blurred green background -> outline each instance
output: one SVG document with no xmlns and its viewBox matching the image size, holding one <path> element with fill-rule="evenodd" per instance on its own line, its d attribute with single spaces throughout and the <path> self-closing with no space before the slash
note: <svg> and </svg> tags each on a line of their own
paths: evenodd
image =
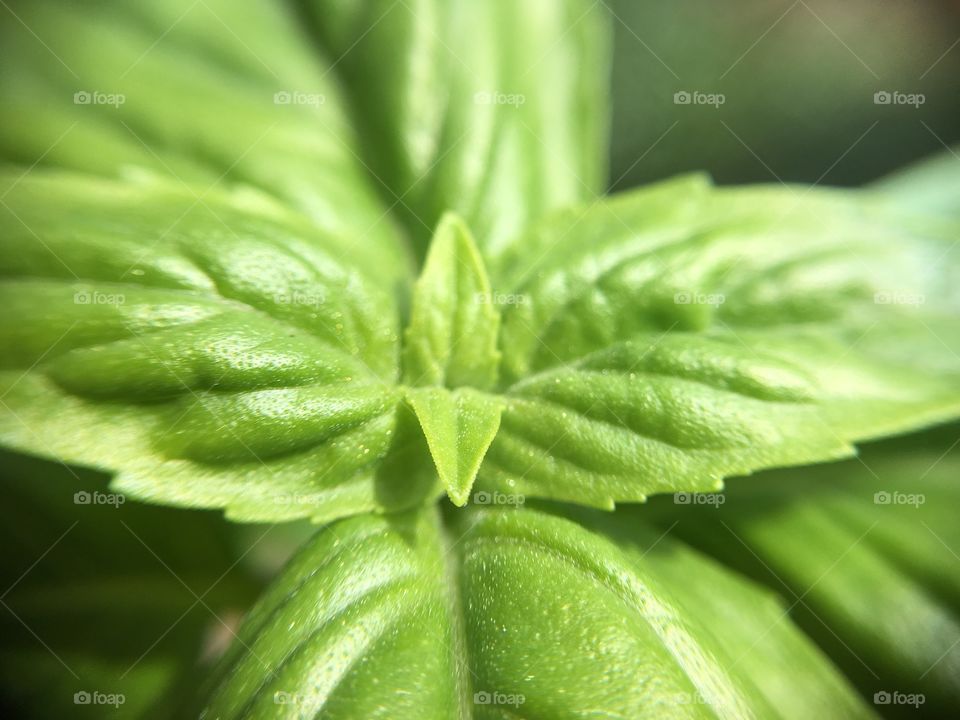
<svg viewBox="0 0 960 720">
<path fill-rule="evenodd" d="M 615 48 L 612 85 L 614 103 L 610 179 L 615 190 L 646 183 L 686 171 L 705 169 L 720 183 L 785 181 L 837 185 L 859 185 L 960 140 L 960 2 L 953 0 L 674 0 L 659 2 L 640 0 L 606 0 L 614 18 Z M 726 101 L 718 107 L 674 104 L 675 92 L 723 93 Z M 880 91 L 925 95 L 923 105 L 876 105 L 873 94 Z"/>
</svg>

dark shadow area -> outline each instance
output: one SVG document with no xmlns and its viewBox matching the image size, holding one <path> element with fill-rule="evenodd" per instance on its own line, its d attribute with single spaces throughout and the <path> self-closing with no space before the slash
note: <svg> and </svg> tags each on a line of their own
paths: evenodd
<svg viewBox="0 0 960 720">
<path fill-rule="evenodd" d="M 681 0 L 665 3 L 606 0 L 614 16 L 615 49 L 612 79 L 613 113 L 610 181 L 614 188 L 623 189 L 693 170 L 706 170 L 720 183 L 790 182 L 836 185 L 861 185 L 960 140 L 960 4 L 945 1 L 917 3 L 906 0 L 851 0 L 841 3 L 824 0 L 741 0 L 719 3 L 708 0 Z"/>
</svg>

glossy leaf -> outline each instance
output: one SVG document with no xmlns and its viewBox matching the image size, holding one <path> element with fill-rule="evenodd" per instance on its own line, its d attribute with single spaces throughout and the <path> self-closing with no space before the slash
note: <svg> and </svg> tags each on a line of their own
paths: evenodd
<svg viewBox="0 0 960 720">
<path fill-rule="evenodd" d="M 445 520 L 433 509 L 413 514 L 355 518 L 327 527 L 300 553 L 250 614 L 226 657 L 205 709 L 206 717 L 393 718 L 583 717 L 588 714 L 630 718 L 869 717 L 873 716 L 823 657 L 784 619 L 782 608 L 767 595 L 680 546 L 651 534 L 620 549 L 604 536 L 536 510 L 457 511 Z M 790 664 L 761 668 L 763 659 L 750 653 L 771 647 L 789 655 Z M 676 573 L 683 572 L 686 588 L 675 588 Z"/>
<path fill-rule="evenodd" d="M 857 460 L 831 466 L 785 471 L 731 483 L 719 508 L 687 497 L 682 507 L 660 502 L 631 516 L 655 517 L 676 536 L 682 537 L 728 564 L 766 583 L 784 597 L 798 623 L 843 667 L 868 698 L 877 695 L 879 704 L 894 704 L 918 706 L 924 716 L 948 716 L 960 701 L 960 558 L 960 541 L 955 514 L 960 495 L 956 480 L 960 472 L 955 425 L 947 446 L 920 450 L 921 438 L 911 437 L 913 449 L 894 453 L 879 446 Z"/>
<path fill-rule="evenodd" d="M 309 218 L 319 229 L 378 249 L 382 261 L 378 268 L 395 283 L 402 281 L 411 266 L 398 234 L 357 151 L 358 142 L 329 63 L 312 46 L 290 4 L 256 0 L 239 5 L 221 0 L 147 0 L 132 3 L 98 0 L 80 6 L 61 0 L 42 0 L 18 6 L 0 31 L 2 65 L 17 69 L 0 76 L 0 94 L 6 107 L 0 125 L 0 154 L 26 168 L 40 163 L 110 177 L 145 178 L 163 176 L 184 185 L 200 205 L 213 188 L 244 189 L 260 204 L 276 200 Z M 172 214 L 165 223 L 176 226 L 178 217 Z"/>
<path fill-rule="evenodd" d="M 324 48 L 314 48 L 291 8 L 258 0 L 238 9 L 226 1 L 117 4 L 98 0 L 81 10 L 60 0 L 40 0 L 0 31 L 11 71 L 0 76 L 0 96 L 10 99 L 8 120 L 0 121 L 0 153 L 27 166 L 8 173 L 3 188 L 0 294 L 10 312 L 0 324 L 5 344 L 1 440 L 13 448 L 115 471 L 117 486 L 143 499 L 226 509 L 235 519 L 331 519 L 359 512 L 403 509 L 435 497 L 440 485 L 424 460 L 432 456 L 452 497 L 462 503 L 476 474 L 480 490 L 554 498 L 604 507 L 661 492 L 716 489 L 727 475 L 846 456 L 855 441 L 933 423 L 960 414 L 960 335 L 956 327 L 960 267 L 948 257 L 956 229 L 947 215 L 921 223 L 881 194 L 783 188 L 715 189 L 696 176 L 590 204 L 598 188 L 603 26 L 601 8 L 584 2 L 308 3 Z M 392 211 L 423 251 L 423 228 L 436 235 L 410 305 L 408 261 Z M 81 169 L 75 176 L 48 174 L 35 164 Z M 581 203 L 541 219 L 544 213 L 572 200 Z M 403 457 L 407 481 L 391 476 Z M 211 22 L 226 26 L 225 34 L 206 32 Z M 456 421 L 442 429 L 433 414 Z"/>
<path fill-rule="evenodd" d="M 416 0 L 400 3 L 384 0 L 363 3 L 309 0 L 314 27 L 350 91 L 356 120 L 364 139 L 365 158 L 423 253 L 440 215 L 452 208 L 467 219 L 485 252 L 501 248 L 533 220 L 549 210 L 596 196 L 604 189 L 607 112 L 608 19 L 602 7 L 586 0 L 484 0 Z"/>
<path fill-rule="evenodd" d="M 501 427 L 481 470 L 480 487 L 611 507 L 615 501 L 641 500 L 652 492 L 718 489 L 723 477 L 779 465 L 807 463 L 851 454 L 850 442 L 944 420 L 960 413 L 960 337 L 955 320 L 960 304 L 955 290 L 958 268 L 946 255 L 950 245 L 942 236 L 919 234 L 912 225 L 898 225 L 864 194 L 774 189 L 715 190 L 694 176 L 556 215 L 491 263 L 494 292 L 513 301 L 503 308 L 501 384 L 506 401 Z"/>
<path fill-rule="evenodd" d="M 140 498 L 183 505 L 227 508 L 232 517 L 247 519 L 321 518 L 417 503 L 426 489 L 409 486 L 391 495 L 375 473 L 393 443 L 396 421 L 399 331 L 397 310 L 373 263 L 364 262 L 376 249 L 354 250 L 349 242 L 324 233 L 280 210 L 249 205 L 231 195 L 211 196 L 200 205 L 178 187 L 156 183 L 148 187 L 35 171 L 27 178 L 4 177 L 6 196 L 0 212 L 0 294 L 7 312 L 0 321 L 0 338 L 9 351 L 3 359 L 1 437 L 11 447 L 117 473 L 114 487 Z M 172 230 L 160 218 L 180 217 Z"/>
</svg>

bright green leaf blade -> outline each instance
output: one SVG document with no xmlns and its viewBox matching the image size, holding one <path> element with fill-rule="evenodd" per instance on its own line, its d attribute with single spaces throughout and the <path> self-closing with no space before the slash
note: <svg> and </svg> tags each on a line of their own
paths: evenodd
<svg viewBox="0 0 960 720">
<path fill-rule="evenodd" d="M 375 473 L 396 440 L 399 321 L 395 301 L 368 260 L 369 253 L 281 211 L 247 204 L 233 195 L 210 195 L 200 204 L 174 184 L 130 185 L 68 174 L 36 171 L 26 178 L 4 175 L 5 200 L 0 210 L 0 294 L 7 312 L 0 320 L 0 341 L 7 349 L 0 370 L 0 439 L 11 448 L 117 473 L 115 487 L 141 499 L 202 507 L 224 507 L 236 519 L 275 520 L 307 516 L 328 519 L 358 512 L 410 506 L 431 491 L 424 485 L 391 492 Z"/>
<path fill-rule="evenodd" d="M 755 587 L 728 574 L 700 557 L 650 533 L 647 551 L 633 543 L 622 550 L 603 535 L 592 533 L 572 522 L 532 510 L 455 511 L 445 522 L 433 508 L 383 519 L 369 516 L 336 523 L 320 533 L 293 561 L 245 621 L 239 641 L 226 656 L 206 709 L 208 718 L 268 717 L 284 709 L 304 718 L 361 718 L 384 714 L 392 718 L 547 717 L 558 720 L 595 715 L 636 718 L 808 717 L 829 710 L 823 717 L 872 717 L 826 661 L 784 618 L 781 606 Z M 777 643 L 792 651 L 790 665 L 768 667 L 756 680 L 750 674 L 760 660 L 749 657 L 754 644 Z M 711 583 L 695 590 L 675 587 L 675 572 L 666 565 L 675 558 L 686 571 L 683 584 Z M 738 621 L 720 629 L 715 623 L 733 618 Z M 793 705 L 784 709 L 775 704 L 787 698 Z"/>
<path fill-rule="evenodd" d="M 99 0 L 79 6 L 60 0 L 41 0 L 19 6 L 0 31 L 2 63 L 19 71 L 0 76 L 0 93 L 5 109 L 0 125 L 0 152 L 5 159 L 27 167 L 38 163 L 113 177 L 165 176 L 189 186 L 199 204 L 212 187 L 242 188 L 301 212 L 321 229 L 378 248 L 380 271 L 394 282 L 405 281 L 411 265 L 398 234 L 358 154 L 358 142 L 328 63 L 318 54 L 300 28 L 295 10 L 288 4 L 257 0 L 245 3 L 148 0 L 133 3 Z"/>
<path fill-rule="evenodd" d="M 441 220 L 430 248 L 424 269 L 414 288 L 412 317 L 405 334 L 404 367 L 404 381 L 415 386 L 445 385 L 451 388 L 466 386 L 488 389 L 496 383 L 500 355 L 497 344 L 500 316 L 494 306 L 489 283 L 483 263 L 469 230 L 458 216 L 449 213 Z"/>
<path fill-rule="evenodd" d="M 670 531 L 763 582 L 784 597 L 798 623 L 842 666 L 867 697 L 923 696 L 921 712 L 932 717 L 949 715 L 960 701 L 960 561 L 957 556 L 960 542 L 955 510 L 960 502 L 960 455 L 949 448 L 891 452 L 880 447 L 868 449 L 860 459 L 821 468 L 784 471 L 730 483 L 722 503 L 700 504 L 696 496 L 684 496 L 682 508 L 660 503 L 630 513 L 631 517 L 655 515 Z"/>
<path fill-rule="evenodd" d="M 440 215 L 450 208 L 462 214 L 475 231 L 485 253 L 506 245 L 531 220 L 552 209 L 594 197 L 604 189 L 607 119 L 608 18 L 601 5 L 585 0 L 486 0 L 417 0 L 400 3 L 384 0 L 363 3 L 309 0 L 316 29 L 350 91 L 357 123 L 365 140 L 366 159 L 423 250 Z"/>
<path fill-rule="evenodd" d="M 861 439 L 955 416 L 959 408 L 957 375 L 932 375 L 923 367 L 885 363 L 850 352 L 857 336 L 820 334 L 805 330 L 769 332 L 723 331 L 644 336 L 591 355 L 574 365 L 546 372 L 515 384 L 507 394 L 501 429 L 482 469 L 483 487 L 607 506 L 617 500 L 641 500 L 653 492 L 719 489 L 725 476 L 745 474 L 762 467 L 805 463 L 850 455 L 849 438 Z"/>
<path fill-rule="evenodd" d="M 426 510 L 421 515 L 363 516 L 329 526 L 300 551 L 247 617 L 237 642 L 228 652 L 205 716 L 224 719 L 267 716 L 285 709 L 306 717 L 370 717 L 388 707 L 390 718 L 457 717 L 468 670 L 449 649 L 462 643 L 462 629 L 450 622 L 454 599 L 441 552 L 440 527 Z"/>
<path fill-rule="evenodd" d="M 833 669 L 832 661 L 802 633 L 798 632 L 784 602 L 758 591 L 756 586 L 723 566 L 706 561 L 704 556 L 674 540 L 666 541 L 664 534 L 647 529 L 643 515 L 621 512 L 614 514 L 580 511 L 574 516 L 588 527 L 601 530 L 636 562 L 642 561 L 653 569 L 685 612 L 704 619 L 703 628 L 725 647 L 738 647 L 748 638 L 750 647 L 741 647 L 732 663 L 776 711 L 776 717 L 803 719 L 811 717 L 838 718 L 849 716 L 870 716 L 851 692 L 847 679 Z"/>
<path fill-rule="evenodd" d="M 952 240 L 941 225 L 920 230 L 856 193 L 780 189 L 713 190 L 699 177 L 681 179 L 554 216 L 491 264 L 494 295 L 513 300 L 503 306 L 501 386 L 506 402 L 501 427 L 481 469 L 477 487 L 611 507 L 617 501 L 638 501 L 655 492 L 718 489 L 725 477 L 763 468 L 833 459 L 852 453 L 852 442 L 956 417 L 960 412 L 960 302 L 956 292 L 960 267 L 948 257 Z"/>
<path fill-rule="evenodd" d="M 712 188 L 705 179 L 692 175 L 581 207 L 568 209 L 533 227 L 521 241 L 488 264 L 494 290 L 511 301 L 503 306 L 503 378 L 509 382 L 579 358 L 641 332 L 695 331 L 726 327 L 736 330 L 832 325 L 863 327 L 904 317 L 927 319 L 927 313 L 959 310 L 960 300 L 951 289 L 958 265 L 947 252 L 959 226 L 952 226 L 946 237 L 926 237 L 911 227 L 899 227 L 870 194 L 829 190 L 765 187 L 734 189 Z"/>
<path fill-rule="evenodd" d="M 442 388 L 429 387 L 406 390 L 406 399 L 414 409 L 423 431 L 439 475 L 452 501 L 461 506 L 466 503 L 482 460 L 497 432 L 500 422 L 502 403 L 498 398 L 465 388 L 452 391 Z"/>
</svg>

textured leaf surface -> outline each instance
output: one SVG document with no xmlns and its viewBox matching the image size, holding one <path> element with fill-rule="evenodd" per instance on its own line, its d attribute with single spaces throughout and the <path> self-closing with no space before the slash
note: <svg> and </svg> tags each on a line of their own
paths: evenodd
<svg viewBox="0 0 960 720">
<path fill-rule="evenodd" d="M 211 196 L 200 205 L 178 187 L 156 184 L 146 187 L 36 171 L 24 179 L 4 178 L 6 196 L 0 212 L 0 295 L 7 312 L 0 321 L 0 336 L 6 349 L 1 376 L 3 402 L 0 436 L 11 447 L 116 472 L 115 486 L 140 498 L 196 506 L 226 507 L 233 516 L 246 519 L 321 518 L 418 502 L 425 489 L 407 486 L 392 494 L 374 474 L 393 442 L 398 388 L 399 318 L 392 295 L 383 289 L 368 248 L 357 248 L 282 212 L 247 206 L 232 195 Z M 160 219 L 167 216 L 181 217 L 176 229 L 168 229 Z"/>
<path fill-rule="evenodd" d="M 309 0 L 315 27 L 330 57 L 338 58 L 337 71 L 345 78 L 363 139 L 366 161 L 386 188 L 386 194 L 423 250 L 439 218 L 446 210 L 456 210 L 468 220 L 485 251 L 500 248 L 545 211 L 594 197 L 604 189 L 606 152 L 608 20 L 602 7 L 587 0 L 485 0 L 434 0 L 351 2 Z"/>
<path fill-rule="evenodd" d="M 469 230 L 457 216 L 451 214 L 444 217 L 435 233 L 423 271 L 414 288 L 412 318 L 405 334 L 404 369 L 405 381 L 412 385 L 443 385 L 454 388 L 464 386 L 488 389 L 496 383 L 500 353 L 496 346 L 500 317 L 494 306 L 490 286 L 483 263 Z"/>
<path fill-rule="evenodd" d="M 869 698 L 878 693 L 924 696 L 921 712 L 932 717 L 949 715 L 960 701 L 960 537 L 955 514 L 960 498 L 960 461 L 954 436 L 931 450 L 902 450 L 896 454 L 879 446 L 855 461 L 819 468 L 797 469 L 731 483 L 720 508 L 658 505 L 649 508 L 670 531 L 781 592 L 797 621 L 838 662 Z"/>
<path fill-rule="evenodd" d="M 957 268 L 948 255 L 952 239 L 894 223 L 865 197 L 849 193 L 775 189 L 713 190 L 699 178 L 687 178 L 556 215 L 490 264 L 494 293 L 513 301 L 503 307 L 501 386 L 507 400 L 499 433 L 481 469 L 481 487 L 607 506 L 618 500 L 640 500 L 654 491 L 719 488 L 723 477 L 771 466 L 811 462 L 850 454 L 850 442 L 950 418 L 960 411 Z"/>
<path fill-rule="evenodd" d="M 212 718 L 292 716 L 304 718 L 475 718 L 524 717 L 574 718 L 589 715 L 636 718 L 867 717 L 872 716 L 819 653 L 794 630 L 772 598 L 680 546 L 651 534 L 642 545 L 635 540 L 621 550 L 607 538 L 563 519 L 532 510 L 459 511 L 446 522 L 427 508 L 418 514 L 356 518 L 331 525 L 300 553 L 248 617 L 237 644 L 228 652 L 205 712 Z M 790 656 L 790 665 L 769 665 L 759 673 L 763 657 L 750 654 L 773 647 Z M 675 578 L 682 571 L 686 587 L 674 592 Z"/>
<path fill-rule="evenodd" d="M 8 347 L 0 388 L 7 410 L 0 438 L 15 448 L 117 471 L 117 486 L 154 501 L 227 508 L 236 519 L 330 518 L 412 506 L 437 492 L 421 463 L 417 419 L 397 409 L 406 385 L 481 389 L 501 397 L 502 418 L 478 473 L 479 488 L 608 506 L 658 492 L 717 488 L 725 476 L 849 455 L 852 442 L 953 417 L 960 411 L 959 265 L 949 255 L 958 230 L 946 212 L 921 222 L 881 195 L 794 189 L 712 190 L 703 179 L 689 178 L 539 218 L 561 204 L 592 199 L 600 185 L 602 9 L 580 1 L 307 3 L 323 43 L 311 43 L 294 8 L 261 0 L 236 8 L 225 0 L 125 3 L 40 0 L 0 31 L 6 66 L 24 70 L 0 74 L 0 92 L 9 110 L 0 123 L 0 154 L 31 169 L 12 171 L 2 185 L 2 298 L 10 312 L 0 326 Z M 496 423 L 488 407 L 470 444 L 457 432 L 430 430 L 431 448 L 458 446 L 439 463 L 454 497 L 463 498 Z M 439 218 L 440 226 L 410 309 L 405 234 L 423 249 Z M 402 451 L 417 482 L 391 480 L 383 460 Z M 468 409 L 460 399 L 431 394 L 452 415 Z M 489 279 L 468 230 L 449 210 L 467 218 L 490 269 Z M 75 178 L 44 174 L 47 165 L 84 171 Z M 398 327 L 412 313 L 401 362 Z"/>
<path fill-rule="evenodd" d="M 466 388 L 452 391 L 442 388 L 419 388 L 407 390 L 407 399 L 413 408 L 422 427 L 439 475 L 454 503 L 461 506 L 465 504 L 483 458 L 499 427 L 502 405 L 500 399 Z"/>
<path fill-rule="evenodd" d="M 18 70 L 0 75 L 0 94 L 6 107 L 0 125 L 0 149 L 5 159 L 31 166 L 36 163 L 113 177 L 165 176 L 187 185 L 199 204 L 213 187 L 246 188 L 253 199 L 278 201 L 306 216 L 321 229 L 378 248 L 381 271 L 397 283 L 410 267 L 395 229 L 357 152 L 357 142 L 331 69 L 333 64 L 322 57 L 303 33 L 292 4 L 255 0 L 239 5 L 225 0 L 148 0 L 134 3 L 98 0 L 80 6 L 61 0 L 41 0 L 19 5 L 0 31 L 3 65 Z M 165 220 L 175 226 L 176 214 Z"/>
</svg>

